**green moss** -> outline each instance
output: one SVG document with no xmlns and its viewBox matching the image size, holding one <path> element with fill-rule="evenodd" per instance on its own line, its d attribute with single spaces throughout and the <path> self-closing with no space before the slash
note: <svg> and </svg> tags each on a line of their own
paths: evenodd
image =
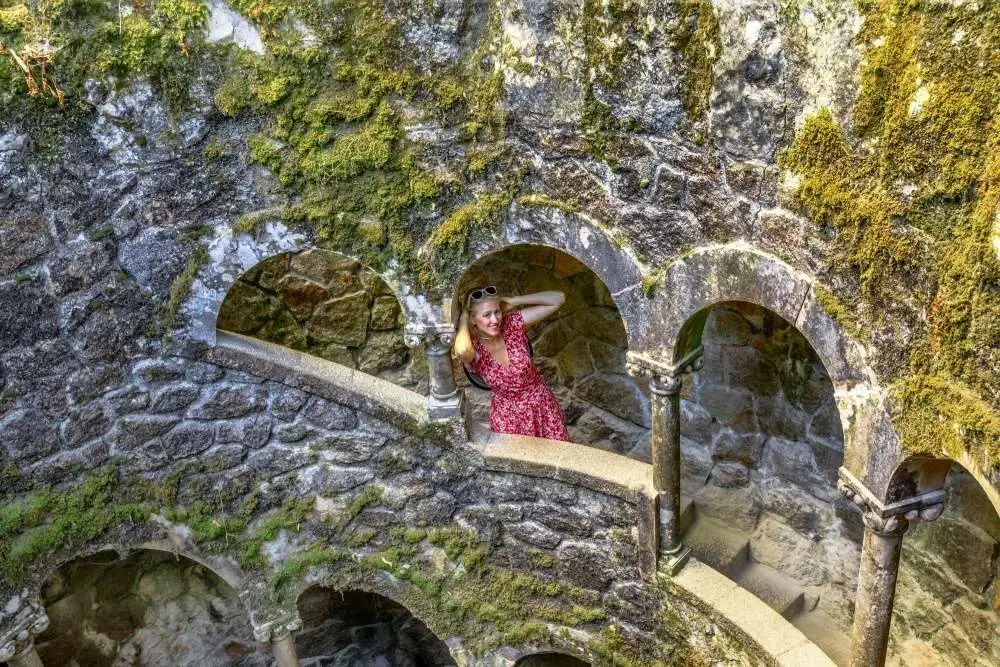
<svg viewBox="0 0 1000 667">
<path fill-rule="evenodd" d="M 834 293 L 817 283 L 813 283 L 813 289 L 820 307 L 828 314 L 851 336 L 858 340 L 863 340 L 865 334 L 858 323 L 857 312 L 844 303 Z"/>
<path fill-rule="evenodd" d="M 722 52 L 722 46 L 718 21 L 715 15 L 711 0 L 687 0 L 677 4 L 678 15 L 673 32 L 673 48 L 681 55 L 684 65 L 682 72 L 683 96 L 684 106 L 690 119 L 694 121 L 700 120 L 708 110 L 710 94 L 714 85 L 714 66 Z"/>
<path fill-rule="evenodd" d="M 189 259 L 184 268 L 171 285 L 168 300 L 164 307 L 163 320 L 164 330 L 169 331 L 176 327 L 181 305 L 186 298 L 199 271 L 209 260 L 207 248 L 199 246 Z"/>
<path fill-rule="evenodd" d="M 555 199 L 544 194 L 538 193 L 531 193 L 519 197 L 517 201 L 519 205 L 524 206 L 555 208 L 568 215 L 577 213 L 581 210 L 578 202 Z"/>
<path fill-rule="evenodd" d="M 897 400 L 896 416 L 906 450 L 926 452 L 930 442 L 945 457 L 965 450 L 995 470 L 1000 461 L 988 438 L 1000 408 L 996 393 L 993 352 L 1000 343 L 1000 268 L 989 238 L 1000 195 L 995 185 L 1000 179 L 1000 133 L 995 116 L 1000 100 L 1000 51 L 992 46 L 1000 42 L 1000 7 L 993 2 L 982 6 L 888 0 L 867 0 L 858 4 L 865 21 L 858 38 L 866 53 L 860 74 L 862 87 L 854 108 L 854 134 L 849 136 L 826 110 L 808 119 L 780 161 L 800 178 L 794 201 L 814 222 L 816 233 L 831 238 L 835 252 L 830 265 L 844 284 L 860 284 L 860 294 L 852 298 L 819 294 L 822 306 L 850 329 L 850 315 L 857 320 L 854 334 L 896 326 L 901 318 L 917 334 L 909 348 L 909 364 L 890 377 Z"/>
<path fill-rule="evenodd" d="M 276 591 L 289 582 L 300 578 L 311 568 L 338 562 L 345 557 L 344 553 L 338 550 L 322 544 L 315 544 L 303 552 L 294 555 L 285 560 L 282 564 L 269 578 L 270 587 Z"/>
</svg>

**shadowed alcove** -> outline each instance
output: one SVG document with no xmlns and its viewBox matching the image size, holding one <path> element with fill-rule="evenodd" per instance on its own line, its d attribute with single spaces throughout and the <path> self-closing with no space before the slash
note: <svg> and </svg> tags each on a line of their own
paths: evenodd
<svg viewBox="0 0 1000 667">
<path fill-rule="evenodd" d="M 515 663 L 514 667 L 590 667 L 590 664 L 580 659 L 570 655 L 560 653 L 551 652 L 547 653 L 541 653 L 524 656 Z"/>
<path fill-rule="evenodd" d="M 565 415 L 571 441 L 647 460 L 649 441 L 649 403 L 634 379 L 625 372 L 627 341 L 625 326 L 610 293 L 598 276 L 580 261 L 561 251 L 546 246 L 515 245 L 484 257 L 468 268 L 458 283 L 454 311 L 459 313 L 469 292 L 479 287 L 495 285 L 502 296 L 520 295 L 547 290 L 558 290 L 565 293 L 566 301 L 555 314 L 527 328 L 534 352 L 534 361 L 558 399 Z M 465 391 L 471 407 L 471 418 L 481 428 L 488 430 L 490 393 L 471 386 Z M 465 379 L 460 364 L 456 364 L 455 373 L 461 383 Z"/>
<path fill-rule="evenodd" d="M 314 585 L 300 594 L 297 605 L 304 626 L 295 637 L 297 653 L 302 667 L 318 667 L 330 665 L 341 667 L 441 667 L 455 665 L 447 645 L 432 633 L 425 624 L 416 618 L 403 606 L 383 596 L 356 590 L 341 591 Z"/>
<path fill-rule="evenodd" d="M 266 655 L 252 636 L 246 613 L 235 591 L 211 570 L 182 556 L 156 550 L 139 550 L 122 559 L 116 551 L 104 551 L 66 563 L 49 577 L 43 587 L 43 599 L 50 622 L 48 629 L 36 639 L 37 651 L 44 664 L 51 667 L 77 667 L 116 665 L 172 665 L 198 667 L 203 665 L 266 664 Z"/>
</svg>

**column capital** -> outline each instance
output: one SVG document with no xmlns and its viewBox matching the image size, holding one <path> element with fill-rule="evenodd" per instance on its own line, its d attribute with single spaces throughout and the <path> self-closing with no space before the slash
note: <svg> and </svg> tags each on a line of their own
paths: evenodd
<svg viewBox="0 0 1000 667">
<path fill-rule="evenodd" d="M 412 348 L 424 346 L 430 354 L 442 354 L 448 350 L 454 342 L 456 330 L 454 325 L 450 323 L 434 323 L 430 324 L 407 324 L 404 328 L 404 341 L 407 346 Z"/>
<path fill-rule="evenodd" d="M 261 642 L 278 641 L 295 631 L 301 629 L 302 623 L 297 611 L 284 611 L 278 610 L 277 614 L 266 619 L 251 619 L 252 629 L 255 640 Z"/>
<path fill-rule="evenodd" d="M 897 532 L 902 533 L 910 523 L 927 522 L 937 519 L 943 512 L 946 494 L 943 488 L 919 494 L 888 504 L 883 503 L 859 480 L 847 468 L 841 467 L 838 472 L 838 493 L 861 510 L 865 526 L 879 535 L 889 535 Z"/>
<path fill-rule="evenodd" d="M 626 370 L 635 377 L 650 379 L 652 392 L 659 394 L 665 394 L 674 393 L 680 390 L 682 375 L 702 369 L 703 364 L 703 346 L 699 346 L 675 363 L 665 363 L 645 354 L 629 351 L 626 357 Z"/>
<path fill-rule="evenodd" d="M 15 614 L 12 623 L 7 626 L 0 635 L 0 662 L 5 662 L 30 649 L 36 637 L 47 629 L 49 625 L 49 619 L 44 608 L 40 603 L 29 602 Z"/>
</svg>

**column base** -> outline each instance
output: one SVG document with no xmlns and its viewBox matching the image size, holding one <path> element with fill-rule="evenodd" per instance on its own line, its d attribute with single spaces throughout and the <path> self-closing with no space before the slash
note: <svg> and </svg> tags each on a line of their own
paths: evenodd
<svg viewBox="0 0 1000 667">
<path fill-rule="evenodd" d="M 432 420 L 439 421 L 443 421 L 455 419 L 461 419 L 463 414 L 464 394 L 459 391 L 456 395 L 447 399 L 441 399 L 437 398 L 432 395 L 428 397 L 428 415 Z"/>
<path fill-rule="evenodd" d="M 662 552 L 660 560 L 659 571 L 668 576 L 674 576 L 680 572 L 688 561 L 691 555 L 691 548 L 681 544 L 671 552 Z"/>
</svg>

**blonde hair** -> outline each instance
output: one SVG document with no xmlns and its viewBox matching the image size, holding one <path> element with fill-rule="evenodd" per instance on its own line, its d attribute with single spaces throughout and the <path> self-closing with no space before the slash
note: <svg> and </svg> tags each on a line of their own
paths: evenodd
<svg viewBox="0 0 1000 667">
<path fill-rule="evenodd" d="M 474 324 L 471 320 L 470 316 L 480 304 L 490 301 L 497 300 L 500 304 L 502 314 L 505 316 L 513 307 L 505 302 L 499 294 L 494 297 L 473 302 L 464 307 L 460 315 L 452 348 L 452 356 L 459 359 L 464 363 L 469 364 L 475 360 L 476 353 L 472 340 Z M 465 300 L 468 304 L 468 296 Z"/>
</svg>

